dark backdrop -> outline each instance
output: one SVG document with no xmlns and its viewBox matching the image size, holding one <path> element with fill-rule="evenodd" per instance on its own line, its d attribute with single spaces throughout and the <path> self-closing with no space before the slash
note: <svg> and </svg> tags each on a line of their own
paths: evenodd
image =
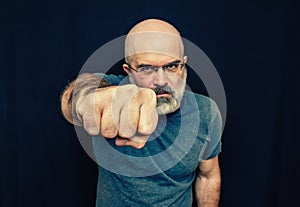
<svg viewBox="0 0 300 207">
<path fill-rule="evenodd" d="M 60 94 L 65 85 L 77 75 L 87 58 L 97 49 L 105 43 L 126 33 L 136 23 L 148 17 L 156 17 L 164 19 L 176 25 L 184 37 L 196 44 L 209 56 L 222 78 L 227 97 L 228 115 L 223 138 L 223 151 L 220 156 L 223 183 L 222 187 L 221 206 L 230 207 L 300 206 L 299 179 L 299 122 L 299 68 L 298 19 L 299 5 L 296 0 L 196 1 L 103 1 L 90 0 L 58 1 L 1 1 L 0 65 L 1 69 L 0 95 L 1 149 L 0 206 L 6 207 L 59 206 L 88 207 L 94 205 L 97 174 L 97 166 L 85 153 L 76 137 L 73 127 L 62 118 L 59 100 Z"/>
</svg>

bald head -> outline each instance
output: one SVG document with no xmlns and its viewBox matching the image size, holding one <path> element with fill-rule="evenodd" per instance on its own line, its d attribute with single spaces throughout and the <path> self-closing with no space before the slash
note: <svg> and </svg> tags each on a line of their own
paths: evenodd
<svg viewBox="0 0 300 207">
<path fill-rule="evenodd" d="M 125 45 L 125 57 L 127 61 L 131 61 L 129 59 L 135 57 L 133 56 L 137 54 L 148 53 L 157 53 L 173 57 L 180 59 L 183 57 L 184 50 L 182 40 L 179 31 L 173 26 L 167 22 L 157 19 L 147 19 L 135 25 L 129 32 L 126 38 Z"/>
<path fill-rule="evenodd" d="M 128 34 L 136 33 L 141 32 L 160 32 L 167 33 L 175 35 L 180 36 L 180 34 L 176 28 L 167 22 L 157 19 L 147 19 L 137 24 L 130 30 Z"/>
</svg>

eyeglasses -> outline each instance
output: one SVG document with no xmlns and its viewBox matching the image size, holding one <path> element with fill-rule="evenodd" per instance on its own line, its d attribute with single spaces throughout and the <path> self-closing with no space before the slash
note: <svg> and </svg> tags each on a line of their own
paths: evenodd
<svg viewBox="0 0 300 207">
<path fill-rule="evenodd" d="M 136 69 L 134 69 L 131 65 L 127 63 L 128 67 L 133 70 L 137 72 L 137 73 L 141 73 L 143 75 L 151 75 L 155 73 L 153 72 L 157 72 L 159 68 L 161 68 L 165 71 L 169 72 L 170 73 L 174 73 L 178 71 L 179 69 L 181 70 L 184 65 L 183 63 L 177 62 L 172 62 L 174 63 L 169 63 L 160 67 L 152 65 L 141 65 Z"/>
</svg>

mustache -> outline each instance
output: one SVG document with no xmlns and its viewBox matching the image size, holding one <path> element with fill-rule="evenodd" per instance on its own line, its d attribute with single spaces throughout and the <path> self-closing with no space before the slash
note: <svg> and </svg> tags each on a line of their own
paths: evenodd
<svg viewBox="0 0 300 207">
<path fill-rule="evenodd" d="M 162 94 L 167 94 L 165 93 L 173 95 L 174 91 L 173 89 L 168 86 L 163 86 L 165 87 L 160 87 L 152 88 L 152 90 L 157 94 L 155 95 Z"/>
</svg>

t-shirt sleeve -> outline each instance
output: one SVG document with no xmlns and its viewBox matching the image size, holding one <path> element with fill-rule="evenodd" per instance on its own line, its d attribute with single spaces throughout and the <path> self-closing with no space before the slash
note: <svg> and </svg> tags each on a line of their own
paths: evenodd
<svg viewBox="0 0 300 207">
<path fill-rule="evenodd" d="M 208 135 L 206 139 L 207 141 L 207 145 L 202 157 L 202 160 L 207 160 L 213 158 L 218 155 L 221 151 L 221 147 L 222 143 L 221 144 L 222 126 L 222 118 L 219 110 L 215 102 L 213 101 L 212 100 L 211 109 L 212 113 L 211 124 L 210 122 L 209 128 Z"/>
<path fill-rule="evenodd" d="M 127 81 L 127 76 L 119 75 L 108 74 L 100 73 L 95 73 L 95 75 L 97 75 L 103 78 L 108 81 L 111 85 L 116 85 L 125 84 L 129 83 Z"/>
</svg>

